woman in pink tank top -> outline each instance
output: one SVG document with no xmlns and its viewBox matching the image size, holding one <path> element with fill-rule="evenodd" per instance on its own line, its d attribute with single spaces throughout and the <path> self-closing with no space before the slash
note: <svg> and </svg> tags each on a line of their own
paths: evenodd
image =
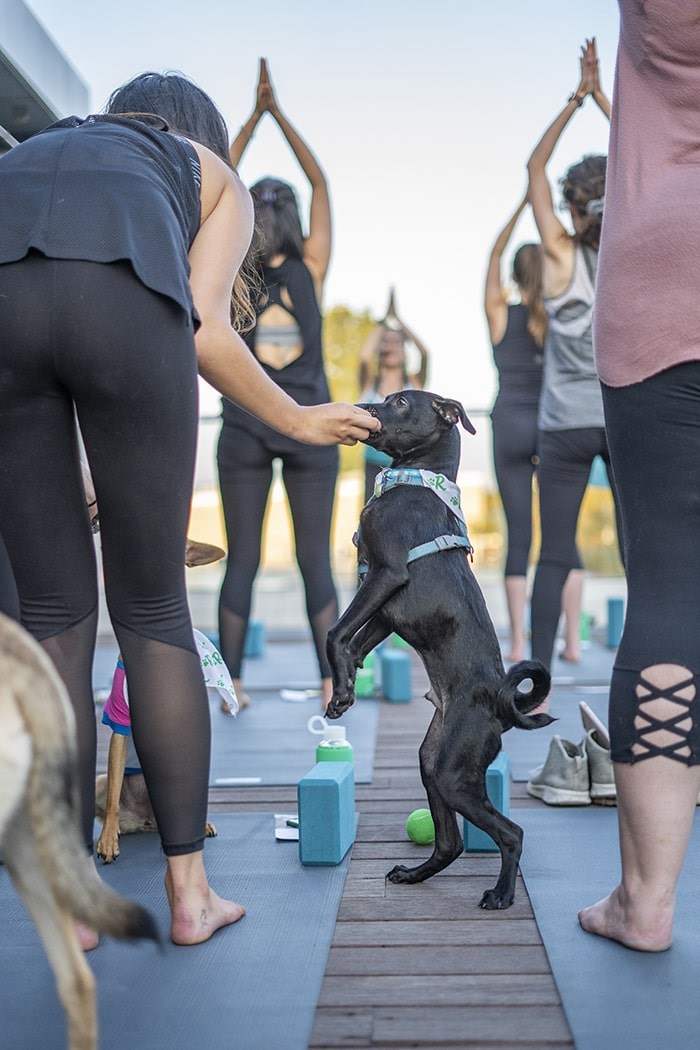
<svg viewBox="0 0 700 1050">
<path fill-rule="evenodd" d="M 617 789 L 622 878 L 610 896 L 579 913 L 583 928 L 637 950 L 662 951 L 671 945 L 676 885 L 685 857 L 700 784 L 700 600 L 700 196 L 700 24 L 697 1 L 619 0 L 621 21 L 594 325 L 595 358 L 602 383 L 607 432 L 622 516 L 629 604 L 610 689 L 610 737 Z"/>
</svg>

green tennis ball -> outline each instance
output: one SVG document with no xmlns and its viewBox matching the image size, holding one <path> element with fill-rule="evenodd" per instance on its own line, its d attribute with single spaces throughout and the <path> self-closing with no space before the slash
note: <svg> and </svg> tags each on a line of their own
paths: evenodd
<svg viewBox="0 0 700 1050">
<path fill-rule="evenodd" d="M 432 844 L 435 840 L 435 829 L 433 819 L 429 809 L 417 809 L 410 814 L 406 823 L 406 831 L 409 838 L 415 843 L 421 845 L 427 845 Z"/>
</svg>

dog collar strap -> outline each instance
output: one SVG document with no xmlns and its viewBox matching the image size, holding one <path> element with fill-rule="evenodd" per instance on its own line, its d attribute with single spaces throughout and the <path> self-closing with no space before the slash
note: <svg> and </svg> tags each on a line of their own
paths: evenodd
<svg viewBox="0 0 700 1050">
<path fill-rule="evenodd" d="M 461 535 L 449 534 L 441 536 L 412 548 L 408 552 L 407 560 L 408 564 L 425 556 L 451 549 L 464 548 L 468 557 L 473 556 L 473 549 L 465 529 L 465 534 Z M 369 564 L 361 561 L 358 565 L 358 576 L 364 576 L 369 570 Z"/>
<path fill-rule="evenodd" d="M 436 538 L 413 548 L 409 551 L 407 562 L 409 563 L 422 557 L 431 554 L 454 548 L 465 548 L 468 555 L 473 554 L 473 548 L 467 535 L 460 535 L 448 534 Z"/>
<path fill-rule="evenodd" d="M 375 479 L 374 494 L 377 498 L 390 489 L 398 485 L 414 485 L 428 488 L 443 501 L 460 521 L 464 524 L 464 519 L 460 503 L 460 491 L 458 486 L 443 474 L 433 472 L 428 470 L 415 468 L 396 468 L 388 467 L 378 473 Z"/>
</svg>

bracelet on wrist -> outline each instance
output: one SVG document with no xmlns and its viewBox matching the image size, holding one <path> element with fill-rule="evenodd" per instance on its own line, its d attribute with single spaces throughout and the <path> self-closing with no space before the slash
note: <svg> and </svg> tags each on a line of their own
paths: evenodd
<svg viewBox="0 0 700 1050">
<path fill-rule="evenodd" d="M 575 102 L 579 109 L 583 104 L 585 100 L 585 96 L 580 95 L 575 91 L 570 94 L 567 99 L 567 103 Z"/>
</svg>

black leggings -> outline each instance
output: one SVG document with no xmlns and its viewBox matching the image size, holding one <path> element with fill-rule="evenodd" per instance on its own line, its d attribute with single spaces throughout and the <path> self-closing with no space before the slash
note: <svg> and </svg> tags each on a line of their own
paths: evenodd
<svg viewBox="0 0 700 1050">
<path fill-rule="evenodd" d="M 222 655 L 234 680 L 241 677 L 244 644 L 251 606 L 253 585 L 259 567 L 264 519 L 273 474 L 272 465 L 275 458 L 282 459 L 282 474 L 292 517 L 297 562 L 304 582 L 306 605 L 321 677 L 331 677 L 325 648 L 327 632 L 338 618 L 338 601 L 332 575 L 330 556 L 330 537 L 338 462 L 337 448 L 299 445 L 299 451 L 278 452 L 256 436 L 241 428 L 224 423 L 218 445 L 218 467 L 229 554 L 219 602 L 220 643 Z"/>
<path fill-rule="evenodd" d="M 605 430 L 601 427 L 540 432 L 538 449 L 539 459 L 538 475 L 541 525 L 541 549 L 533 586 L 531 609 L 532 656 L 550 667 L 561 608 L 562 591 L 568 574 L 576 559 L 576 532 L 580 508 L 587 485 L 593 461 L 598 454 L 606 464 L 612 489 L 615 493 Z"/>
<path fill-rule="evenodd" d="M 0 613 L 19 621 L 20 620 L 19 599 L 11 566 L 4 541 L 0 534 Z"/>
<path fill-rule="evenodd" d="M 661 754 L 691 765 L 700 764 L 700 710 L 698 692 L 700 678 L 700 361 L 679 365 L 639 383 L 621 388 L 603 387 L 605 415 L 625 537 L 628 599 L 624 628 L 612 675 L 609 717 L 613 760 L 628 763 Z M 672 685 L 660 689 L 654 666 L 661 664 L 678 665 Z M 665 743 L 659 730 L 671 735 Z"/>
<path fill-rule="evenodd" d="M 179 306 L 142 286 L 127 263 L 106 264 L 48 259 L 33 253 L 19 263 L 0 265 L 0 531 L 6 543 L 19 591 L 22 621 L 52 657 L 69 690 L 77 718 L 84 837 L 91 848 L 94 811 L 96 724 L 92 688 L 92 668 L 97 616 L 97 578 L 95 554 L 82 485 L 75 422 L 76 411 L 98 497 L 106 595 L 110 614 L 128 675 L 133 733 L 166 855 L 185 854 L 202 848 L 207 804 L 210 738 L 209 705 L 193 638 L 184 580 L 184 550 L 192 487 L 198 416 L 197 368 L 192 328 Z"/>
<path fill-rule="evenodd" d="M 536 465 L 537 437 L 537 407 L 499 406 L 491 413 L 494 468 L 507 526 L 507 553 L 504 573 L 505 577 L 526 575 L 532 539 L 532 483 Z"/>
<path fill-rule="evenodd" d="M 526 575 L 532 541 L 532 484 L 538 461 L 537 452 L 538 443 L 537 406 L 512 406 L 498 405 L 491 415 L 494 469 L 507 527 L 507 552 L 504 573 L 505 577 Z M 571 568 L 582 568 L 577 550 L 575 560 Z"/>
</svg>

